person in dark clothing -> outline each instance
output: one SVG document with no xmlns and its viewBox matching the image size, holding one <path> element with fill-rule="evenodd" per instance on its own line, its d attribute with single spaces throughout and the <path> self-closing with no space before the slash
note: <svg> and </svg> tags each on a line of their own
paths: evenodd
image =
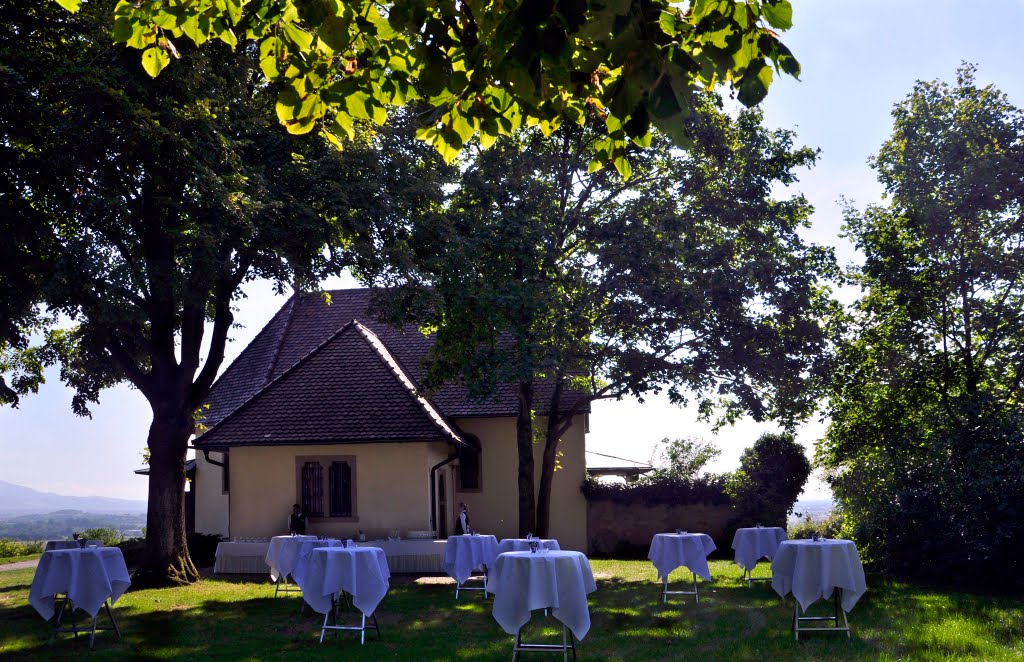
<svg viewBox="0 0 1024 662">
<path fill-rule="evenodd" d="M 468 508 L 464 502 L 459 503 L 460 512 L 456 519 L 455 530 L 456 535 L 462 535 L 472 533 L 469 524 Z"/>
<path fill-rule="evenodd" d="M 307 519 L 304 514 L 302 514 L 299 504 L 293 504 L 292 514 L 288 517 L 288 530 L 290 534 L 305 535 L 307 527 Z"/>
</svg>

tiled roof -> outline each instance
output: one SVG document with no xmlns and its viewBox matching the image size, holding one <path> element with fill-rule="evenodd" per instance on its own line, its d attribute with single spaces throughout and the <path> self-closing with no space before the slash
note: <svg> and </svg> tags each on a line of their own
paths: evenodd
<svg viewBox="0 0 1024 662">
<path fill-rule="evenodd" d="M 203 411 L 203 425 L 213 427 L 334 336 L 346 325 L 354 320 L 380 344 L 374 352 L 384 352 L 401 370 L 413 387 L 418 387 L 421 374 L 421 363 L 434 341 L 414 327 L 399 329 L 378 321 L 370 312 L 372 291 L 367 288 L 330 291 L 330 305 L 319 294 L 293 296 L 225 371 L 213 386 L 207 400 L 210 408 Z M 443 419 L 452 420 L 458 418 L 516 416 L 518 407 L 515 384 L 500 384 L 492 397 L 482 401 L 470 399 L 465 388 L 457 384 L 447 384 L 430 393 L 429 401 Z M 551 394 L 551 384 L 540 380 L 535 386 L 535 405 L 540 415 Z M 366 414 L 379 420 L 392 416 L 388 404 L 383 402 L 374 404 L 364 403 Z M 310 376 L 311 381 L 303 387 L 312 394 L 318 391 L 317 377 Z M 355 391 L 346 393 L 344 399 L 361 401 L 361 393 Z M 367 347 L 352 347 L 365 354 Z"/>
<path fill-rule="evenodd" d="M 414 382 L 371 331 L 354 319 L 280 375 L 197 440 L 196 445 L 206 449 L 225 448 L 241 445 L 266 445 L 373 442 L 378 441 L 440 441 L 463 443 L 441 414 L 425 399 L 417 395 Z"/>
</svg>

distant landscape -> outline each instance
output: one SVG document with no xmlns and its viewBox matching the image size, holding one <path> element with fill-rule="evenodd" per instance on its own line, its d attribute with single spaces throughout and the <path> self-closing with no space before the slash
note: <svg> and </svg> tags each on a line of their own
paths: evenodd
<svg viewBox="0 0 1024 662">
<path fill-rule="evenodd" d="M 96 528 L 108 528 L 132 535 L 138 535 L 146 521 L 146 502 L 104 497 L 85 497 L 67 496 L 42 492 L 0 480 L 0 538 L 23 541 L 70 538 L 73 533 Z"/>
<path fill-rule="evenodd" d="M 807 516 L 816 521 L 825 519 L 831 513 L 834 508 L 834 502 L 830 499 L 808 499 L 806 500 L 798 500 L 794 506 L 793 512 L 789 518 L 789 523 L 795 523 L 802 520 Z"/>
<path fill-rule="evenodd" d="M 0 518 L 34 514 L 44 514 L 64 510 L 73 510 L 91 513 L 137 514 L 146 512 L 147 504 L 141 500 L 131 500 L 94 496 L 67 496 L 46 492 L 42 492 L 26 487 L 0 480 Z"/>
</svg>

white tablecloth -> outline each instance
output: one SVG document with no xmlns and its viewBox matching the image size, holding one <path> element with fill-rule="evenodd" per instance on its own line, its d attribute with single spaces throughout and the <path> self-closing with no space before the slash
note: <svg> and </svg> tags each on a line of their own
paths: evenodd
<svg viewBox="0 0 1024 662">
<path fill-rule="evenodd" d="M 866 590 L 865 576 L 856 546 L 852 541 L 846 540 L 789 540 L 781 543 L 772 564 L 773 577 L 772 586 L 782 598 L 791 591 L 804 611 L 819 598 L 829 598 L 835 588 L 842 588 L 842 609 L 849 612 Z"/>
<path fill-rule="evenodd" d="M 752 527 L 750 528 L 740 528 L 736 530 L 732 544 L 732 548 L 735 552 L 735 562 L 744 570 L 752 570 L 761 558 L 772 560 L 781 542 L 787 539 L 786 531 L 780 527 L 764 527 L 758 528 Z"/>
<path fill-rule="evenodd" d="M 658 571 L 659 580 L 665 580 L 674 569 L 685 566 L 692 572 L 705 579 L 710 581 L 711 577 L 706 557 L 717 548 L 709 535 L 701 533 L 685 533 L 681 534 L 667 533 L 665 534 L 655 534 L 651 544 L 648 557 Z"/>
<path fill-rule="evenodd" d="M 316 536 L 310 535 L 294 536 L 274 536 L 270 541 L 265 560 L 270 569 L 271 579 L 276 582 L 281 577 L 286 577 L 293 572 L 300 559 L 301 544 L 305 541 L 317 541 Z"/>
<path fill-rule="evenodd" d="M 497 550 L 498 554 L 515 551 L 530 551 L 530 540 L 523 538 L 506 538 L 499 542 Z M 560 550 L 560 546 L 557 540 L 553 539 L 533 539 L 540 543 L 540 548 L 551 550 Z"/>
<path fill-rule="evenodd" d="M 357 543 L 361 546 L 367 546 L 380 547 L 385 553 L 390 571 L 394 574 L 401 573 L 430 573 L 443 572 L 443 562 L 446 546 L 446 540 L 418 539 L 405 539 L 401 540 L 375 540 Z"/>
<path fill-rule="evenodd" d="M 268 572 L 268 566 L 266 562 L 266 558 L 269 547 L 269 542 L 222 542 L 216 547 L 214 573 L 235 573 L 262 574 Z"/>
<path fill-rule="evenodd" d="M 583 640 L 591 626 L 587 595 L 597 589 L 588 558 L 583 553 L 572 551 L 548 551 L 535 553 L 527 552 L 511 552 L 499 554 L 490 568 L 487 591 L 495 594 L 493 613 L 495 619 L 508 634 L 516 634 L 530 619 L 532 609 L 551 608 L 554 617 L 566 625 L 577 639 Z"/>
<path fill-rule="evenodd" d="M 330 611 L 333 595 L 343 591 L 351 595 L 353 604 L 366 616 L 370 616 L 388 591 L 390 574 L 385 554 L 380 548 L 351 546 L 347 548 L 337 547 L 313 549 L 306 571 L 303 588 L 303 600 L 319 613 L 326 614 Z"/>
<path fill-rule="evenodd" d="M 107 599 L 115 603 L 129 587 L 131 583 L 126 565 L 121 550 L 115 547 L 97 547 L 93 548 L 44 551 L 37 566 L 29 594 L 29 602 L 44 619 L 48 620 L 54 616 L 54 595 L 61 593 L 66 594 L 76 607 L 95 617 Z"/>
<path fill-rule="evenodd" d="M 451 536 L 447 540 L 443 568 L 447 574 L 461 583 L 468 579 L 475 568 L 482 566 L 490 566 L 498 554 L 496 537 L 492 535 L 467 534 Z"/>
<path fill-rule="evenodd" d="M 65 549 L 79 549 L 80 547 L 78 540 L 48 540 L 45 545 L 44 551 L 60 550 Z M 86 545 L 95 545 L 99 547 L 105 546 L 102 540 L 87 540 Z"/>
</svg>

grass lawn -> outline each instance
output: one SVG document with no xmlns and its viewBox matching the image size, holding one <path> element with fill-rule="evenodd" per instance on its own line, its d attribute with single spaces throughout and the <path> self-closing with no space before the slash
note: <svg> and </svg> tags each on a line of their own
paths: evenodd
<svg viewBox="0 0 1024 662">
<path fill-rule="evenodd" d="M 22 555 L 0 558 L 0 567 L 6 564 L 15 563 L 30 560 L 35 560 L 41 558 L 41 553 L 36 553 L 32 554 Z"/>
<path fill-rule="evenodd" d="M 580 660 L 758 660 L 1024 660 L 1024 601 L 1015 596 L 988 596 L 915 586 L 868 575 L 868 591 L 851 613 L 852 640 L 834 633 L 808 634 L 796 643 L 791 635 L 792 596 L 785 605 L 764 581 L 748 589 L 737 566 L 727 561 L 710 562 L 715 582 L 703 585 L 699 606 L 689 596 L 677 597 L 666 606 L 658 602 L 659 586 L 650 562 L 592 560 L 599 590 L 589 596 L 593 627 L 578 649 Z M 262 660 L 266 659 L 409 660 L 508 660 L 513 639 L 499 628 L 480 592 L 467 594 L 454 603 L 454 587 L 436 578 L 393 577 L 391 590 L 377 611 L 383 639 L 369 633 L 364 647 L 352 633 L 329 634 L 323 645 L 318 644 L 321 617 L 307 609 L 299 614 L 300 597 L 275 598 L 269 581 L 255 577 L 244 580 L 208 579 L 188 588 L 130 591 L 114 607 L 124 638 L 118 642 L 111 631 L 97 633 L 96 651 L 89 653 L 86 638 L 76 644 L 68 635 L 48 646 L 49 627 L 26 602 L 34 570 L 0 571 L 0 659 L 171 659 Z M 523 634 L 526 639 L 561 634 L 556 621 L 537 612 Z M 523 660 L 555 660 L 561 657 L 547 653 L 531 653 Z M 684 578 L 680 570 L 672 580 Z"/>
</svg>

